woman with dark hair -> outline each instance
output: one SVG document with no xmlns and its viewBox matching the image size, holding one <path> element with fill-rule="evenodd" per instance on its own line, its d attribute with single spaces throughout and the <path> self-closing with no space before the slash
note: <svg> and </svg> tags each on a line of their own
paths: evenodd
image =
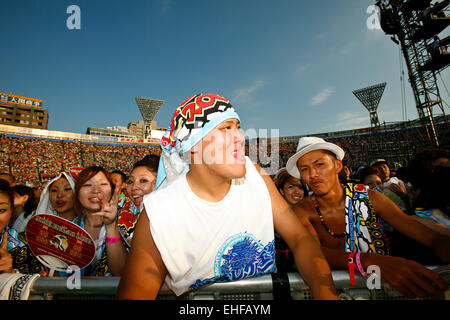
<svg viewBox="0 0 450 320">
<path fill-rule="evenodd" d="M 32 188 L 24 185 L 16 185 L 12 188 L 14 196 L 14 206 L 13 213 L 11 217 L 10 224 L 16 231 L 20 233 L 25 231 L 26 226 L 29 219 L 34 215 L 36 207 L 35 195 Z"/>
<path fill-rule="evenodd" d="M 31 252 L 26 243 L 26 240 L 14 229 L 9 226 L 10 220 L 13 214 L 15 193 L 6 180 L 0 179 L 0 274 L 5 273 L 14 273 L 18 272 L 23 274 L 40 273 L 44 276 L 43 267 Z"/>
<path fill-rule="evenodd" d="M 96 254 L 91 264 L 81 271 L 86 276 L 110 276 L 108 275 L 120 276 L 122 270 L 125 263 L 127 253 L 117 225 L 118 197 L 120 190 L 116 189 L 109 176 L 109 172 L 102 167 L 92 166 L 83 170 L 78 177 L 75 186 L 75 201 L 74 205 L 77 217 L 74 221 L 90 234 L 94 240 L 96 248 Z"/>
<path fill-rule="evenodd" d="M 14 273 L 13 264 L 13 259 L 11 255 L 7 250 L 9 242 L 8 235 L 8 226 L 13 210 L 13 205 L 14 197 L 13 192 L 8 182 L 4 179 L 0 179 L 0 242 L 0 274 L 5 273 Z"/>
<path fill-rule="evenodd" d="M 275 184 L 279 192 L 292 208 L 299 203 L 308 193 L 306 185 L 299 179 L 292 176 L 287 172 L 286 168 L 281 168 L 275 178 Z M 295 272 L 296 268 L 294 258 L 292 253 L 285 241 L 281 238 L 279 234 L 275 232 L 275 247 L 277 272 L 281 273 L 290 272 Z"/>
<path fill-rule="evenodd" d="M 118 225 L 124 240 L 127 246 L 127 249 L 131 248 L 131 241 L 140 213 L 140 208 L 144 198 L 144 196 L 154 191 L 160 156 L 155 155 L 148 155 L 134 164 L 134 165 L 126 186 L 128 197 L 121 199 L 119 203 L 119 210 Z"/>
<path fill-rule="evenodd" d="M 380 176 L 379 175 L 377 170 L 369 166 L 370 167 L 365 167 L 363 168 L 359 171 L 360 183 L 366 185 L 371 189 L 373 189 L 380 192 L 383 192 L 383 183 Z"/>
<path fill-rule="evenodd" d="M 291 206 L 294 206 L 302 200 L 308 193 L 306 185 L 302 181 L 301 179 L 296 178 L 292 176 L 287 172 L 285 168 L 282 168 L 277 175 L 275 183 L 280 193 Z"/>
<path fill-rule="evenodd" d="M 156 155 L 148 155 L 142 159 L 136 162 L 133 167 L 130 177 L 127 182 L 127 192 L 132 200 L 136 207 L 139 208 L 143 201 L 143 197 L 153 191 L 155 187 L 156 178 L 160 157 Z"/>
</svg>

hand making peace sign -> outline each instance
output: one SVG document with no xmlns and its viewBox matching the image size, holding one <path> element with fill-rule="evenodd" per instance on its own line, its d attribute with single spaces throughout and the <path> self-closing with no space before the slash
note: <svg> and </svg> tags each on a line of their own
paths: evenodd
<svg viewBox="0 0 450 320">
<path fill-rule="evenodd" d="M 104 194 L 99 192 L 98 197 L 101 202 L 101 208 L 98 212 L 91 214 L 95 216 L 99 216 L 103 217 L 103 222 L 105 225 L 109 225 L 115 222 L 118 206 L 118 202 L 120 190 L 119 188 L 115 188 L 115 190 L 110 200 L 108 201 L 106 200 Z"/>
</svg>

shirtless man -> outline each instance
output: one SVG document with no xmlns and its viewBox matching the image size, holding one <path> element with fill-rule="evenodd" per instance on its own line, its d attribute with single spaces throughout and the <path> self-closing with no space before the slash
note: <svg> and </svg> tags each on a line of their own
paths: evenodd
<svg viewBox="0 0 450 320">
<path fill-rule="evenodd" d="M 157 190 L 144 198 L 144 208 L 137 225 L 126 267 L 120 282 L 117 296 L 121 299 L 155 299 L 163 282 L 177 295 L 216 281 L 232 281 L 255 275 L 269 273 L 275 271 L 274 254 L 274 228 L 284 239 L 294 254 L 298 270 L 310 287 L 315 299 L 337 299 L 336 293 L 330 270 L 317 242 L 295 216 L 291 208 L 279 193 L 270 177 L 261 173 L 262 169 L 254 164 L 245 156 L 244 149 L 245 141 L 240 129 L 239 117 L 227 99 L 217 95 L 196 95 L 187 99 L 177 108 L 170 128 L 162 138 L 163 152 L 158 170 L 156 186 Z"/>
<path fill-rule="evenodd" d="M 436 254 L 446 263 L 450 262 L 450 238 L 434 232 L 404 213 L 389 199 L 377 191 L 365 190 L 364 186 L 357 187 L 347 192 L 358 193 L 361 199 L 352 199 L 356 206 L 348 206 L 349 200 L 339 182 L 338 174 L 342 168 L 342 160 L 345 154 L 343 150 L 338 146 L 315 137 L 305 137 L 300 139 L 296 154 L 288 160 L 286 167 L 290 174 L 303 180 L 313 192 L 313 195 L 302 200 L 294 210 L 299 218 L 320 241 L 324 253 L 332 269 L 348 269 L 349 257 L 354 258 L 354 252 L 359 252 L 360 263 L 364 271 L 371 265 L 379 266 L 381 273 L 381 278 L 401 293 L 409 298 L 435 295 L 438 290 L 446 291 L 447 285 L 444 280 L 436 273 L 415 262 L 401 258 L 387 255 L 388 249 L 381 232 L 377 228 L 378 216 L 407 236 L 433 249 Z M 358 225 L 345 223 L 350 219 L 358 222 Z M 358 214 L 358 206 L 362 208 L 363 215 Z M 354 209 L 350 213 L 346 206 Z"/>
</svg>

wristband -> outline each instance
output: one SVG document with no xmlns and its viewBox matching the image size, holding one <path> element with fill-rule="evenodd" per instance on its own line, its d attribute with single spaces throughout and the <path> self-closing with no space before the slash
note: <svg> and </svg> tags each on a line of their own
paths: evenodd
<svg viewBox="0 0 450 320">
<path fill-rule="evenodd" d="M 105 239 L 106 239 L 106 243 L 111 244 L 117 243 L 120 239 L 120 237 L 110 237 L 106 236 Z"/>
<path fill-rule="evenodd" d="M 350 283 L 353 285 L 355 285 L 355 273 L 354 271 L 356 267 L 356 265 L 354 261 L 353 257 L 355 253 L 356 252 L 350 252 L 349 256 L 348 257 L 348 264 L 350 279 Z"/>
<path fill-rule="evenodd" d="M 356 254 L 356 262 L 358 269 L 362 276 L 367 277 L 369 276 L 364 270 L 361 263 L 360 258 L 360 254 L 362 253 L 358 252 Z"/>
</svg>

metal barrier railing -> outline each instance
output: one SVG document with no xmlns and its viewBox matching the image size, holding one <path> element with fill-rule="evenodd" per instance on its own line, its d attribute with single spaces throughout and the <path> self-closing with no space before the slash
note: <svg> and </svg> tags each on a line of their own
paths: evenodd
<svg viewBox="0 0 450 320">
<path fill-rule="evenodd" d="M 260 276 L 227 283 L 215 283 L 192 291 L 177 297 L 164 284 L 160 290 L 157 299 L 164 300 L 180 299 L 189 300 L 275 300 L 282 299 L 305 300 L 312 299 L 311 290 L 298 273 L 276 274 Z M 30 300 L 66 299 L 114 299 L 120 278 L 116 277 L 81 277 L 78 288 L 68 285 L 68 278 L 52 277 L 42 277 L 35 280 L 30 290 Z M 348 271 L 333 271 L 332 275 L 336 288 L 341 299 L 382 300 L 397 300 L 406 298 L 381 281 L 381 288 L 368 290 L 366 279 L 358 275 L 355 276 L 355 285 L 350 284 Z M 437 271 L 450 285 L 450 265 L 445 266 L 428 266 L 429 269 Z M 450 288 L 449 290 L 432 299 L 450 300 Z"/>
</svg>

